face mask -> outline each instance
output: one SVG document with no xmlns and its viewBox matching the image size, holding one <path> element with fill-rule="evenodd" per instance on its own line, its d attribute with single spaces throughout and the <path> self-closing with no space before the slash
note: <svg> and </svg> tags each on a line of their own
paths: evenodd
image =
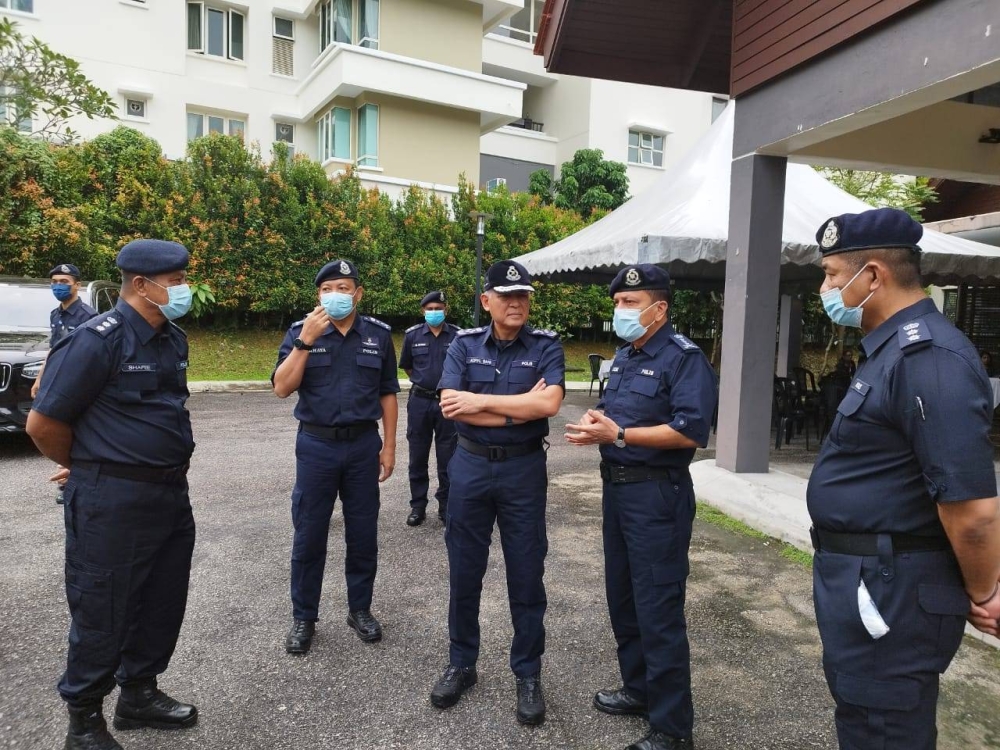
<svg viewBox="0 0 1000 750">
<path fill-rule="evenodd" d="M 149 301 L 157 306 L 165 317 L 169 320 L 175 320 L 185 315 L 190 309 L 192 302 L 192 293 L 188 284 L 165 287 L 147 278 L 148 282 L 167 290 L 168 296 L 168 302 L 162 305 Z"/>
<path fill-rule="evenodd" d="M 321 295 L 321 304 L 329 316 L 335 320 L 341 320 L 350 315 L 354 308 L 354 294 L 348 294 L 337 292 L 328 292 Z"/>
<path fill-rule="evenodd" d="M 63 283 L 59 283 L 51 285 L 51 290 L 55 298 L 61 302 L 69 299 L 72 295 L 71 285 Z"/>
<path fill-rule="evenodd" d="M 875 292 L 871 292 L 857 307 L 847 307 L 843 300 L 842 293 L 861 273 L 867 269 L 866 265 L 842 288 L 835 288 L 821 294 L 821 299 L 825 310 L 830 319 L 837 325 L 860 328 L 863 314 L 863 306 Z"/>
<path fill-rule="evenodd" d="M 643 310 L 639 310 L 622 308 L 616 308 L 614 312 L 613 323 L 616 334 L 621 338 L 630 343 L 635 341 L 645 335 L 648 330 L 648 326 L 643 326 L 639 321 L 642 314 L 656 304 L 656 302 Z"/>
<path fill-rule="evenodd" d="M 433 327 L 441 326 L 445 319 L 445 311 L 441 310 L 429 310 L 424 313 L 425 320 L 427 324 Z"/>
</svg>

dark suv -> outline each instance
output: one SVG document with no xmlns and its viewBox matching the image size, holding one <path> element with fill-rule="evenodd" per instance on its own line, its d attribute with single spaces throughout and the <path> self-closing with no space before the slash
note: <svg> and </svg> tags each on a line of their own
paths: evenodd
<svg viewBox="0 0 1000 750">
<path fill-rule="evenodd" d="M 30 393 L 33 383 L 39 372 L 49 346 L 49 314 L 59 303 L 50 292 L 50 280 L 0 276 L 0 432 L 23 432 L 32 401 Z M 80 298 L 100 313 L 112 309 L 118 297 L 119 284 L 106 281 L 94 281 L 81 286 Z"/>
</svg>

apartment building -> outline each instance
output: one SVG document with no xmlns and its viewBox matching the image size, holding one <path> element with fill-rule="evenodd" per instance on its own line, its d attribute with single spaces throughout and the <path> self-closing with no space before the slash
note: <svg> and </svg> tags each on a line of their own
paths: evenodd
<svg viewBox="0 0 1000 750">
<path fill-rule="evenodd" d="M 116 98 L 122 122 L 156 139 L 170 159 L 183 156 L 188 140 L 212 132 L 239 134 L 268 152 L 277 141 L 320 161 L 331 175 L 353 164 L 364 182 L 395 196 L 413 182 L 444 196 L 454 192 L 460 172 L 478 186 L 506 181 L 511 190 L 527 188 L 527 175 L 536 168 L 554 169 L 581 147 L 601 147 L 608 157 L 628 162 L 634 193 L 688 147 L 711 122 L 711 96 L 548 74 L 530 48 L 540 20 L 541 0 L 91 0 L 0 0 L 0 13 L 19 23 L 21 30 L 80 62 L 85 75 Z M 81 119 L 71 125 L 86 138 L 114 127 L 114 123 Z"/>
</svg>

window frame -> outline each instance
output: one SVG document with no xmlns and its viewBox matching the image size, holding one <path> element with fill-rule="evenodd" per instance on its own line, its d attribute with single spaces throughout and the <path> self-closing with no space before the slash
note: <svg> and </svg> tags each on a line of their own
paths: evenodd
<svg viewBox="0 0 1000 750">
<path fill-rule="evenodd" d="M 241 62 L 245 62 L 247 29 L 246 14 L 242 12 L 232 9 L 228 9 L 226 13 L 227 28 L 226 39 L 228 44 L 226 51 L 228 59 Z M 234 27 L 233 20 L 237 16 L 240 20 L 239 57 L 234 52 L 234 35 L 233 31 Z"/>
<path fill-rule="evenodd" d="M 147 111 L 149 100 L 143 97 L 125 95 L 124 100 L 123 115 L 126 119 L 144 121 L 148 120 L 148 115 Z M 142 104 L 142 114 L 132 114 L 129 108 L 131 102 L 137 102 Z"/>
<path fill-rule="evenodd" d="M 275 121 L 274 142 L 282 142 L 288 144 L 294 144 L 295 140 L 295 124 L 279 121 Z M 287 127 L 291 128 L 291 135 L 290 139 L 286 139 L 280 136 L 279 130 L 283 127 Z"/>
<path fill-rule="evenodd" d="M 247 14 L 242 11 L 202 0 L 187 0 L 187 51 L 212 58 L 231 61 L 245 64 L 247 39 Z M 218 14 L 222 20 L 221 52 L 210 51 L 209 26 L 210 14 Z M 197 17 L 197 39 L 192 42 L 192 20 Z M 234 18 L 239 18 L 239 39 L 235 39 Z M 235 54 L 233 49 L 239 46 L 239 55 Z"/>
<path fill-rule="evenodd" d="M 237 136 L 232 125 L 239 124 L 239 134 L 245 142 L 248 119 L 246 115 L 239 114 L 229 115 L 196 110 L 186 110 L 187 132 L 187 142 L 215 133 L 228 136 Z M 200 134 L 192 137 L 190 132 L 193 117 L 200 117 Z M 217 128 L 213 129 L 211 120 L 221 120 L 221 129 Z"/>
<path fill-rule="evenodd" d="M 31 115 L 26 116 L 16 120 L 16 112 L 11 111 L 6 103 L 0 100 L 0 118 L 18 133 L 24 135 L 30 135 L 34 130 L 34 121 Z M 0 91 L 5 98 L 12 89 L 6 86 L 0 86 Z"/>
<path fill-rule="evenodd" d="M 379 50 L 379 45 L 381 14 L 381 0 L 370 0 L 376 9 L 374 26 L 375 36 L 373 37 L 364 34 L 365 30 L 363 25 L 364 9 L 368 0 L 357 0 L 357 8 L 358 26 L 357 33 L 358 39 L 357 46 L 370 49 Z"/>
<path fill-rule="evenodd" d="M 275 15 L 272 18 L 272 36 L 276 38 L 295 42 L 295 20 Z M 285 21 L 291 24 L 292 29 L 290 35 L 285 35 L 278 32 L 277 25 L 277 21 Z"/>
<path fill-rule="evenodd" d="M 338 21 L 340 16 L 339 12 L 341 0 L 322 0 L 319 6 L 320 12 L 320 51 L 322 52 L 334 44 L 342 44 L 353 45 L 355 16 L 354 9 L 354 0 L 346 0 L 348 19 L 348 40 L 337 39 L 338 29 L 342 28 Z"/>
<path fill-rule="evenodd" d="M 379 168 L 379 152 L 380 114 L 379 105 L 371 103 L 366 103 L 358 107 L 357 112 L 358 133 L 356 165 L 360 168 Z M 374 153 L 362 153 L 362 135 L 364 132 L 362 125 L 362 112 L 374 110 L 375 116 Z M 370 147 L 366 137 L 365 147 Z M 374 163 L 368 163 L 368 160 L 373 160 Z M 365 117 L 367 125 L 367 113 Z"/>
<path fill-rule="evenodd" d="M 332 106 L 317 119 L 317 141 L 318 145 L 317 156 L 321 164 L 334 160 L 345 162 L 351 162 L 351 150 L 353 119 L 351 110 L 344 107 Z M 346 114 L 346 122 L 347 128 L 346 139 L 346 155 L 338 155 L 338 143 L 336 139 L 337 123 L 337 110 Z"/>
<path fill-rule="evenodd" d="M 22 13 L 31 15 L 35 15 L 34 4 L 34 0 L 0 0 L 0 9 L 4 9 L 16 13 Z M 30 6 L 27 10 L 21 7 L 13 7 L 15 3 L 22 4 L 26 3 Z"/>
<path fill-rule="evenodd" d="M 646 130 L 639 130 L 631 127 L 628 132 L 627 162 L 629 165 L 662 169 L 666 137 L 663 133 L 658 133 Z M 635 136 L 635 143 L 633 146 L 633 136 Z M 636 153 L 633 159 L 633 149 Z"/>
</svg>

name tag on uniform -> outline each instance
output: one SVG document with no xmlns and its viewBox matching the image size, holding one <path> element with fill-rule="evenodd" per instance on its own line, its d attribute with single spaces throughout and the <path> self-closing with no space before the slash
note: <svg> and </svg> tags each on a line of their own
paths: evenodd
<svg viewBox="0 0 1000 750">
<path fill-rule="evenodd" d="M 157 372 L 158 368 L 157 363 L 123 363 L 121 366 L 121 372 Z"/>
<path fill-rule="evenodd" d="M 186 360 L 177 363 L 176 368 L 177 371 L 180 371 L 188 369 L 189 364 Z"/>
<path fill-rule="evenodd" d="M 535 367 L 536 363 L 533 361 L 528 360 L 524 361 L 521 361 L 515 364 L 515 366 L 522 367 Z"/>
<path fill-rule="evenodd" d="M 474 364 L 491 366 L 495 366 L 495 360 L 477 357 L 467 357 L 467 364 Z"/>
<path fill-rule="evenodd" d="M 421 342 L 423 343 L 414 343 L 412 348 L 416 348 L 426 347 L 429 345 L 425 342 Z"/>
<path fill-rule="evenodd" d="M 621 372 L 621 366 L 615 365 L 616 366 L 612 366 L 611 371 L 613 373 L 617 373 Z"/>
<path fill-rule="evenodd" d="M 362 354 L 367 354 L 371 355 L 380 356 L 380 352 L 377 349 L 363 348 L 361 350 Z"/>
<path fill-rule="evenodd" d="M 638 371 L 638 375 L 649 377 L 658 377 L 658 373 L 656 370 L 645 368 L 643 368 Z"/>
<path fill-rule="evenodd" d="M 311 355 L 325 353 L 328 351 L 327 348 L 323 347 L 317 348 L 314 347 L 309 353 Z"/>
</svg>

